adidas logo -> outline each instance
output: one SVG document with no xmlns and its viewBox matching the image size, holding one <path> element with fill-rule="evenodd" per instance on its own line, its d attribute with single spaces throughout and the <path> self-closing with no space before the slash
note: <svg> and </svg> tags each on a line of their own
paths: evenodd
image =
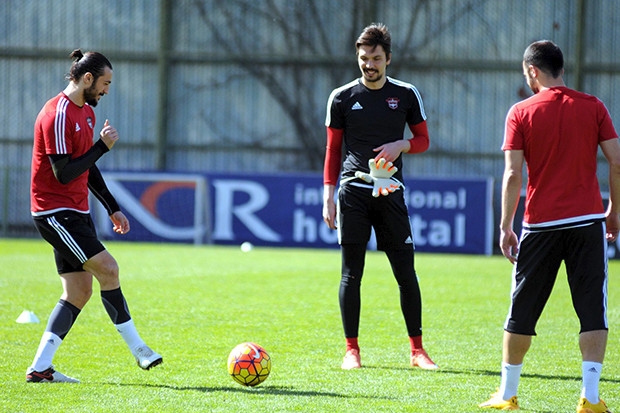
<svg viewBox="0 0 620 413">
<path fill-rule="evenodd" d="M 76 121 L 76 123 L 75 127 L 76 125 L 75 131 L 77 132 L 81 130 L 81 129 L 78 123 Z"/>
<path fill-rule="evenodd" d="M 595 367 L 591 367 L 588 371 L 588 372 L 593 373 L 598 373 L 597 369 Z"/>
<path fill-rule="evenodd" d="M 356 103 L 352 106 L 351 110 L 361 110 L 363 109 L 362 105 L 358 102 L 356 100 Z"/>
<path fill-rule="evenodd" d="M 405 240 L 405 244 L 413 244 L 413 240 L 412 240 L 411 236 L 407 236 L 409 237 Z"/>
</svg>

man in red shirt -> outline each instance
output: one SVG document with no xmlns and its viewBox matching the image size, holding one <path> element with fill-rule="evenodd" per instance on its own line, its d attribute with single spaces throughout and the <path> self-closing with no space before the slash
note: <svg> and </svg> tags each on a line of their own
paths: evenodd
<svg viewBox="0 0 620 413">
<path fill-rule="evenodd" d="M 74 60 L 68 76 L 69 83 L 63 92 L 48 101 L 38 115 L 35 123 L 31 178 L 31 211 L 35 225 L 43 238 L 53 246 L 57 268 L 63 287 L 63 294 L 52 312 L 33 361 L 26 374 L 26 382 L 79 382 L 53 369 L 52 360 L 58 348 L 73 325 L 81 310 L 91 297 L 93 275 L 99 283 L 104 307 L 141 368 L 148 369 L 161 363 L 162 357 L 150 349 L 138 335 L 120 287 L 118 264 L 99 241 L 90 214 L 88 198 L 89 189 L 105 207 L 117 233 L 124 234 L 130 230 L 129 222 L 110 193 L 96 164 L 97 160 L 112 148 L 119 137 L 115 128 L 106 120 L 97 142 L 93 144 L 95 117 L 93 109 L 101 97 L 108 93 L 112 78 L 112 66 L 106 57 L 96 52 L 83 53 L 78 49 L 70 55 Z"/>
<path fill-rule="evenodd" d="M 563 82 L 563 56 L 559 47 L 548 40 L 531 43 L 525 51 L 523 61 L 523 75 L 535 95 L 514 105 L 507 114 L 504 140 L 505 166 L 502 189 L 502 208 L 500 228 L 500 247 L 505 257 L 513 264 L 512 301 L 504 328 L 501 380 L 499 391 L 479 407 L 506 410 L 518 410 L 517 392 L 523 360 L 531 344 L 537 322 L 551 293 L 560 265 L 564 261 L 575 311 L 580 321 L 579 344 L 582 356 L 582 387 L 577 413 L 604 413 L 609 411 L 599 396 L 598 389 L 608 334 L 607 309 L 607 267 L 606 240 L 615 241 L 620 227 L 620 144 L 607 109 L 596 97 L 570 89 Z M 596 173 L 599 146 L 609 163 L 610 198 L 608 208 L 604 209 Z M 525 163 L 528 176 L 524 220 L 520 241 L 513 229 L 513 222 L 522 186 L 522 170 Z"/>
</svg>

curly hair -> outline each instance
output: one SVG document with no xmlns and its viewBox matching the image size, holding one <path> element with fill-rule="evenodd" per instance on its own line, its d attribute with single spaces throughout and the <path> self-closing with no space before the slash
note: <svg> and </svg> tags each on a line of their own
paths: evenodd
<svg viewBox="0 0 620 413">
<path fill-rule="evenodd" d="M 379 23 L 373 23 L 364 29 L 358 38 L 355 45 L 356 47 L 356 51 L 358 51 L 360 46 L 369 46 L 375 48 L 378 46 L 382 46 L 387 56 L 389 57 L 391 53 L 391 35 L 386 25 Z"/>
</svg>

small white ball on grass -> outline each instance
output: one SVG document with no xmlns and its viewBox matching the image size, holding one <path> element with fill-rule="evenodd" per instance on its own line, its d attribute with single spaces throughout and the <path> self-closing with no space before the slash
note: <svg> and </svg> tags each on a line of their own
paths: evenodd
<svg viewBox="0 0 620 413">
<path fill-rule="evenodd" d="M 252 243 L 245 241 L 247 242 L 243 242 L 240 247 L 242 252 L 248 252 L 252 250 L 253 248 L 253 247 Z"/>
</svg>

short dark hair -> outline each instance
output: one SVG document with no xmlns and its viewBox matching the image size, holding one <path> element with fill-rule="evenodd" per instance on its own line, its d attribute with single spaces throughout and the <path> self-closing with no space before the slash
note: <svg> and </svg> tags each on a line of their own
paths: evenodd
<svg viewBox="0 0 620 413">
<path fill-rule="evenodd" d="M 77 82 L 85 73 L 89 72 L 94 76 L 95 80 L 99 77 L 104 74 L 105 67 L 113 69 L 109 60 L 102 54 L 98 52 L 87 52 L 84 54 L 80 49 L 76 49 L 70 54 L 70 58 L 74 59 L 69 72 L 66 76 L 66 80 L 71 80 Z"/>
<path fill-rule="evenodd" d="M 386 25 L 379 23 L 373 23 L 364 29 L 358 38 L 355 45 L 356 47 L 356 51 L 358 51 L 360 46 L 370 46 L 374 48 L 377 46 L 382 46 L 385 52 L 387 57 L 389 57 L 391 53 L 391 35 Z"/>
<path fill-rule="evenodd" d="M 526 49 L 523 56 L 523 60 L 526 65 L 531 65 L 535 66 L 544 72 L 550 74 L 554 79 L 561 75 L 564 64 L 563 54 L 560 48 L 554 43 L 548 40 L 540 40 L 529 45 Z"/>
</svg>

